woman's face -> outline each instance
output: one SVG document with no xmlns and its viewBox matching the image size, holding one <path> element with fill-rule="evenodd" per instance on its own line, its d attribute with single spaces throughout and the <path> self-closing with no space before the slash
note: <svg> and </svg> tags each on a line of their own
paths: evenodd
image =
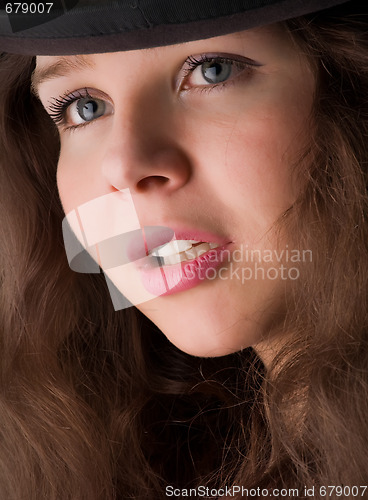
<svg viewBox="0 0 368 500">
<path fill-rule="evenodd" d="M 272 228 L 275 222 L 294 202 L 298 194 L 298 187 L 292 178 L 292 167 L 308 138 L 308 122 L 313 100 L 314 78 L 309 66 L 289 37 L 280 27 L 275 25 L 211 39 L 152 49 L 74 57 L 38 56 L 34 83 L 43 105 L 56 122 L 60 132 L 61 148 L 57 174 L 59 193 L 66 214 L 94 200 L 112 200 L 115 194 L 131 207 L 117 215 L 113 213 L 117 205 L 112 203 L 106 217 L 91 216 L 93 228 L 105 238 L 117 222 L 121 232 L 148 226 L 171 228 L 173 233 L 165 238 L 161 235 L 145 251 L 153 255 L 145 265 L 134 264 L 134 274 L 124 274 L 122 265 L 105 271 L 120 291 L 154 322 L 177 347 L 193 355 L 219 356 L 256 344 L 282 321 L 286 294 L 291 281 L 297 279 L 296 264 L 285 257 L 289 239 L 287 233 L 278 238 Z M 140 300 L 135 294 L 134 287 L 141 287 L 148 295 Z M 172 238 L 179 242 L 155 251 L 153 247 L 162 245 Z"/>
</svg>

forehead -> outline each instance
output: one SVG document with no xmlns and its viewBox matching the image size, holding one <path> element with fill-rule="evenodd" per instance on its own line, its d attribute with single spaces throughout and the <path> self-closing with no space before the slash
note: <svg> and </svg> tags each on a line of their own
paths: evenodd
<svg viewBox="0 0 368 500">
<path fill-rule="evenodd" d="M 234 42 L 243 43 L 261 42 L 286 40 L 286 31 L 282 24 L 278 23 L 248 30 L 206 39 L 153 48 L 96 54 L 56 56 L 37 56 L 36 60 L 37 68 L 41 69 L 46 66 L 60 62 L 61 66 L 65 63 L 71 66 L 79 66 L 90 67 L 93 60 L 102 56 L 119 53 L 134 57 L 139 54 L 145 54 L 149 57 L 159 53 L 171 52 L 181 50 L 190 51 L 197 46 L 203 46 L 214 43 L 218 44 Z"/>
</svg>

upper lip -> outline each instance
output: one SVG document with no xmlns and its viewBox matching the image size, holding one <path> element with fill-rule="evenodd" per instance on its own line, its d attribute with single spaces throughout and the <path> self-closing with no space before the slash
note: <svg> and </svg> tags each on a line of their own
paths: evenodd
<svg viewBox="0 0 368 500">
<path fill-rule="evenodd" d="M 178 240 L 192 240 L 215 243 L 220 246 L 224 246 L 232 241 L 228 238 L 224 237 L 205 230 L 176 228 L 172 226 L 144 226 L 143 229 L 134 232 L 127 245 L 127 257 L 131 262 L 145 257 L 156 248 L 171 241 Z"/>
</svg>

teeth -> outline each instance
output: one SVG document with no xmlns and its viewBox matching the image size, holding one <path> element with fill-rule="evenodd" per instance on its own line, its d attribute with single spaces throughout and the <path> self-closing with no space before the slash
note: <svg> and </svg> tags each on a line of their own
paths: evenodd
<svg viewBox="0 0 368 500">
<path fill-rule="evenodd" d="M 209 243 L 192 240 L 177 240 L 156 248 L 151 254 L 154 257 L 159 258 L 161 265 L 173 265 L 182 262 L 192 260 L 207 252 L 212 249 L 217 248 L 219 245 L 215 243 Z"/>
<path fill-rule="evenodd" d="M 203 243 L 196 246 L 185 252 L 186 256 L 187 256 L 187 260 L 190 260 L 196 258 L 210 250 L 210 246 L 209 243 Z"/>
<path fill-rule="evenodd" d="M 186 253 L 187 252 L 183 252 L 162 258 L 161 257 L 161 261 L 163 265 L 172 265 L 177 264 L 184 261 L 188 260 Z"/>
<path fill-rule="evenodd" d="M 157 257 L 165 257 L 180 253 L 190 249 L 192 246 L 192 244 L 196 244 L 201 242 L 194 240 L 175 240 L 160 246 L 154 249 L 151 253 L 152 256 Z"/>
</svg>

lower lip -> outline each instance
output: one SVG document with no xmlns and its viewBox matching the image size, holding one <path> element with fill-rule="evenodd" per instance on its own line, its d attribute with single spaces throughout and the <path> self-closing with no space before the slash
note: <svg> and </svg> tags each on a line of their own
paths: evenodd
<svg viewBox="0 0 368 500">
<path fill-rule="evenodd" d="M 157 267 L 145 267 L 140 269 L 142 282 L 146 290 L 150 293 L 156 296 L 166 296 L 191 289 L 207 279 L 214 280 L 216 275 L 216 269 L 226 260 L 230 260 L 229 244 L 213 249 L 202 255 L 190 261 L 183 262 L 173 265 Z"/>
</svg>

